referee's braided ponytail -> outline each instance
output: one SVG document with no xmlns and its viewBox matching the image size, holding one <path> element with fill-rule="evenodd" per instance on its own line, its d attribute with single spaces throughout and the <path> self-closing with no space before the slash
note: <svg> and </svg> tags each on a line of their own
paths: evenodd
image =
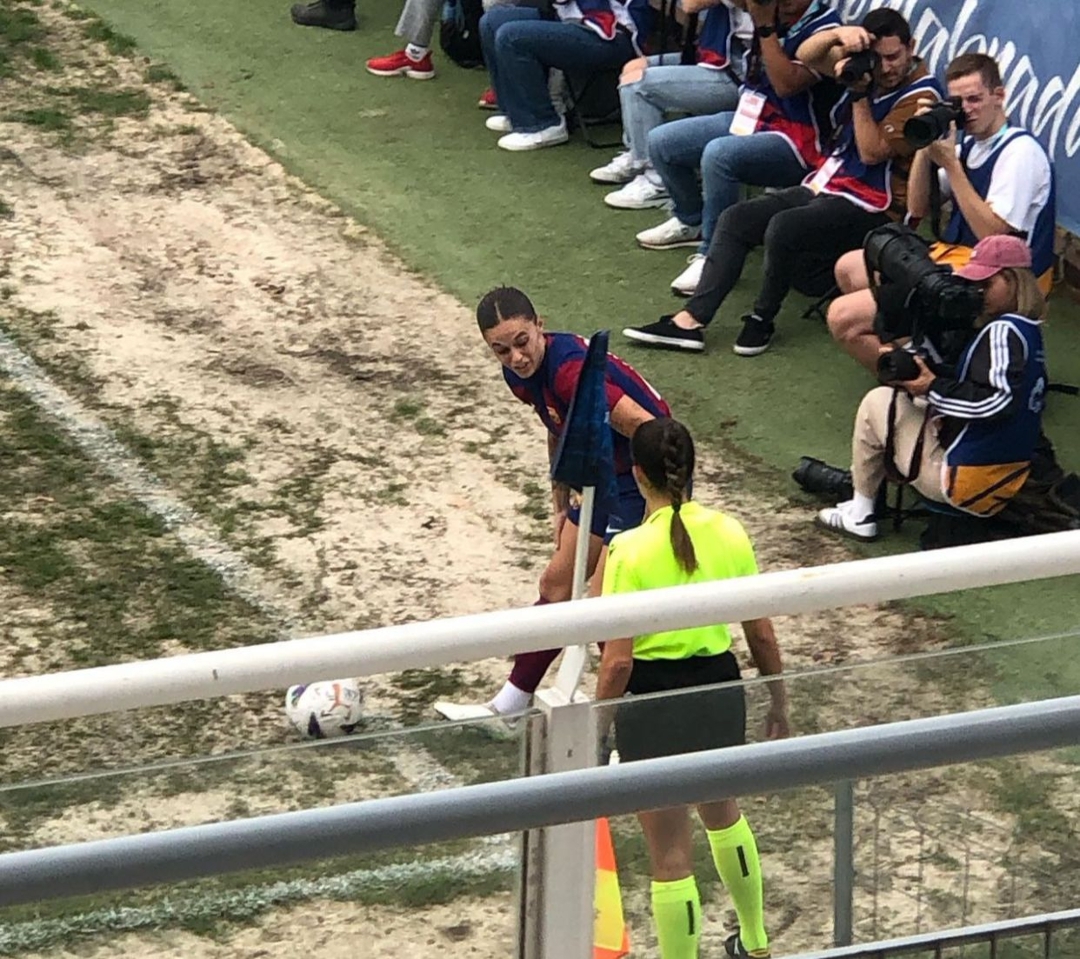
<svg viewBox="0 0 1080 959">
<path fill-rule="evenodd" d="M 687 492 L 693 473 L 695 462 L 694 444 L 687 428 L 672 418 L 659 418 L 646 422 L 637 428 L 632 439 L 632 453 L 635 464 L 640 467 L 651 486 L 670 497 L 673 509 L 671 528 L 671 545 L 677 561 L 685 572 L 692 573 L 697 569 L 698 563 L 693 543 L 680 514 L 680 508 L 688 498 Z"/>
</svg>

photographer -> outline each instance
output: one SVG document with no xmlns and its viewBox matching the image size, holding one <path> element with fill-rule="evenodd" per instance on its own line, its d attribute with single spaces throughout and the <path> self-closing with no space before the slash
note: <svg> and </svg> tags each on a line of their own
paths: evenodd
<svg viewBox="0 0 1080 959">
<path fill-rule="evenodd" d="M 1000 511 L 1025 483 L 1040 431 L 1046 381 L 1041 325 L 1046 303 L 1031 267 L 1031 251 L 1021 238 L 996 234 L 978 241 L 968 262 L 954 276 L 983 285 L 983 312 L 974 325 L 974 336 L 961 352 L 954 370 L 931 365 L 916 353 L 912 378 L 876 388 L 864 397 L 856 417 L 852 444 L 853 499 L 818 513 L 817 524 L 860 540 L 876 539 L 878 531 L 874 510 L 878 490 L 887 477 L 912 486 L 927 500 L 944 503 L 973 516 L 988 517 Z"/>
<path fill-rule="evenodd" d="M 798 57 L 816 56 L 821 64 L 835 63 L 834 70 L 850 87 L 837 109 L 851 114 L 838 128 L 830 154 L 801 185 L 730 206 L 718 220 L 697 289 L 684 310 L 648 325 L 623 331 L 627 338 L 667 348 L 700 351 L 704 349 L 704 330 L 737 282 L 750 250 L 763 245 L 765 254 L 763 283 L 732 349 L 740 356 L 754 356 L 767 351 L 774 332 L 774 322 L 792 285 L 806 293 L 824 293 L 833 266 L 842 254 L 859 247 L 869 230 L 906 217 L 906 182 L 912 149 L 901 136 L 904 123 L 917 111 L 919 99 L 939 100 L 940 88 L 914 53 L 909 24 L 900 14 L 888 8 L 869 12 L 861 28 L 839 27 L 810 38 L 800 49 Z M 855 44 L 866 42 L 872 56 L 862 56 L 856 70 L 850 62 Z"/>
<path fill-rule="evenodd" d="M 1055 209 L 1052 165 L 1044 149 L 1029 132 L 1009 124 L 1005 110 L 1005 91 L 996 62 L 985 54 L 964 54 L 953 60 L 945 71 L 950 105 L 923 104 L 917 117 L 921 124 L 909 125 L 909 135 L 933 137 L 943 123 L 947 129 L 915 153 L 908 186 L 908 210 L 914 219 L 937 213 L 932 189 L 936 175 L 941 197 L 951 201 L 950 216 L 930 254 L 936 262 L 956 267 L 966 263 L 977 240 L 1000 233 L 1025 236 L 1032 248 L 1033 268 L 1044 294 L 1049 294 L 1052 277 Z M 828 326 L 837 342 L 858 362 L 873 371 L 881 344 L 873 329 L 875 307 L 861 253 L 851 253 L 839 260 L 835 276 L 844 295 L 833 301 L 828 312 Z M 957 126 L 962 128 L 963 136 L 957 141 Z"/>
<path fill-rule="evenodd" d="M 781 3 L 751 1 L 748 8 L 753 19 L 754 35 L 737 109 L 708 116 L 686 117 L 655 129 L 648 135 L 648 155 L 673 209 L 664 222 L 636 234 L 637 242 L 646 249 L 661 250 L 696 245 L 688 266 L 671 284 L 673 291 L 686 297 L 695 293 L 718 216 L 741 199 L 742 184 L 778 188 L 796 186 L 821 160 L 832 129 L 831 111 L 843 90 L 831 79 L 826 79 L 795 60 L 795 52 L 807 38 L 839 25 L 839 17 L 825 0 L 785 0 Z"/>
</svg>

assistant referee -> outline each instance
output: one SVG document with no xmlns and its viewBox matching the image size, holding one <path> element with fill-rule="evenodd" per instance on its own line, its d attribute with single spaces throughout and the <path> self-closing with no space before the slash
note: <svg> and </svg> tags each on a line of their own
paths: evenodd
<svg viewBox="0 0 1080 959">
<path fill-rule="evenodd" d="M 597 685 L 597 700 L 704 687 L 701 691 L 620 704 L 615 717 L 616 742 L 622 762 L 741 744 L 745 742 L 746 707 L 743 686 L 715 687 L 741 678 L 726 624 L 647 634 L 605 643 Z M 689 499 L 696 453 L 687 427 L 668 417 L 641 423 L 632 439 L 633 474 L 647 505 L 642 526 L 617 534 L 611 542 L 603 580 L 604 595 L 755 575 L 758 571 L 751 542 L 738 520 Z M 692 868 L 692 832 L 688 806 L 639 813 L 652 864 L 652 907 L 662 959 L 697 959 L 701 923 L 700 899 Z M 764 923 L 762 875 L 754 834 L 733 799 L 698 805 L 719 876 L 732 898 L 741 928 L 724 943 L 729 956 L 770 957 L 771 953 Z M 752 657 L 762 675 L 780 675 L 783 666 L 770 619 L 764 618 L 742 623 Z M 787 699 L 782 679 L 768 683 L 771 700 L 765 727 L 769 739 L 788 735 Z"/>
</svg>

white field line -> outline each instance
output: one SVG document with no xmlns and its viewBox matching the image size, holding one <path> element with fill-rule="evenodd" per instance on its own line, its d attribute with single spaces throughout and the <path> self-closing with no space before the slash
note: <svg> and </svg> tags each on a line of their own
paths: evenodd
<svg viewBox="0 0 1080 959">
<path fill-rule="evenodd" d="M 261 576 L 243 557 L 222 541 L 209 523 L 175 497 L 160 479 L 144 467 L 103 421 L 55 383 L 42 368 L 0 329 L 0 369 L 71 437 L 86 455 L 117 481 L 119 485 L 176 535 L 192 556 L 214 571 L 233 592 L 269 618 L 282 638 L 294 636 L 301 631 L 293 615 L 267 598 L 260 588 Z M 461 785 L 461 781 L 420 746 L 401 743 L 393 745 L 398 772 L 417 790 L 424 791 Z"/>
<path fill-rule="evenodd" d="M 315 898 L 349 900 L 367 892 L 392 891 L 404 884 L 421 880 L 440 880 L 446 883 L 513 871 L 517 859 L 513 847 L 503 846 L 446 858 L 409 862 L 314 879 L 297 879 L 240 889 L 206 892 L 199 895 L 165 900 L 146 906 L 103 909 L 61 918 L 32 920 L 0 926 L 0 954 L 43 949 L 75 937 L 106 933 L 133 932 L 200 922 L 249 919 L 270 908 L 305 902 Z"/>
</svg>

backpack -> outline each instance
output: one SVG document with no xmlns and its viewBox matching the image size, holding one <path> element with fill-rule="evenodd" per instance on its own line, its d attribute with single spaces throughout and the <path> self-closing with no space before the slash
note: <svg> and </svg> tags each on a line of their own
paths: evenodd
<svg viewBox="0 0 1080 959">
<path fill-rule="evenodd" d="M 479 22 L 484 10 L 481 0 L 446 0 L 443 6 L 439 36 L 441 49 L 452 61 L 465 68 L 483 67 L 483 57 L 479 29 Z"/>
</svg>

